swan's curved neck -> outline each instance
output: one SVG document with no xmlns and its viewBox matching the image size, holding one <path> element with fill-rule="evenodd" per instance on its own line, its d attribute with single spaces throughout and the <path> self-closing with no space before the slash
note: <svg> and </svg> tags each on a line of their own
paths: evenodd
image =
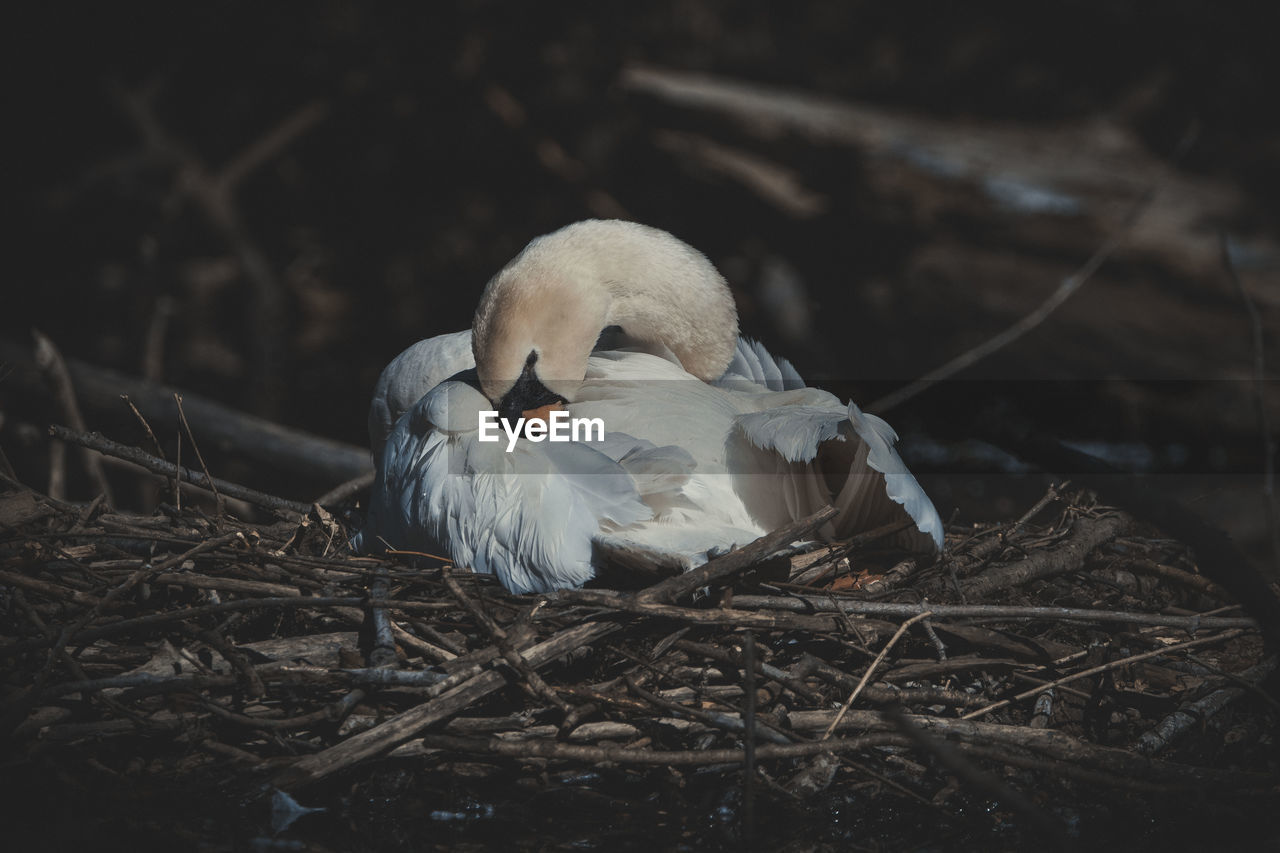
<svg viewBox="0 0 1280 853">
<path fill-rule="evenodd" d="M 661 345 L 677 357 L 688 372 L 708 382 L 721 376 L 733 357 L 738 333 L 736 309 L 730 290 L 716 269 L 703 255 L 666 232 L 631 222 L 591 220 L 574 224 L 535 240 L 487 284 L 473 322 L 473 345 L 480 382 L 491 401 L 505 397 L 523 371 L 536 363 L 536 379 L 553 392 L 569 400 L 585 374 L 587 360 L 603 328 L 618 325 L 631 340 Z"/>
<path fill-rule="evenodd" d="M 732 358 L 738 335 L 736 307 L 725 280 L 705 256 L 669 233 L 633 223 L 616 221 L 593 221 L 572 226 L 548 237 L 564 236 L 568 243 L 581 243 L 585 262 L 577 272 L 578 286 L 602 290 L 607 296 L 601 326 L 620 326 L 626 335 L 637 340 L 661 344 L 668 348 L 690 373 L 708 382 L 721 376 Z"/>
</svg>

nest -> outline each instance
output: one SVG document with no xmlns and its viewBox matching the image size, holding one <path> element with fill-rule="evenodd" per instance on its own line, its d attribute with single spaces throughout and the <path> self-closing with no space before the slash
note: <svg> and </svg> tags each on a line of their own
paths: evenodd
<svg viewBox="0 0 1280 853">
<path fill-rule="evenodd" d="M 1275 702 L 1256 687 L 1272 668 L 1255 623 L 1215 584 L 1198 573 L 1190 550 L 1081 493 L 1050 492 L 1018 521 L 948 530 L 945 558 L 921 561 L 879 548 L 893 527 L 803 553 L 795 545 L 827 515 L 803 520 L 687 574 L 628 590 L 596 588 L 524 597 L 430 555 L 352 556 L 344 522 L 322 509 L 261 525 L 174 506 L 147 517 L 67 504 L 11 486 L 0 494 L 0 622 L 10 805 L 29 819 L 11 824 L 44 840 L 142 839 L 199 840 L 212 850 L 243 842 L 402 849 L 467 841 L 532 847 L 611 844 L 733 846 L 740 842 L 900 848 L 923 842 L 1027 844 L 1126 840 L 1139 846 L 1263 837 L 1275 830 Z"/>
</svg>

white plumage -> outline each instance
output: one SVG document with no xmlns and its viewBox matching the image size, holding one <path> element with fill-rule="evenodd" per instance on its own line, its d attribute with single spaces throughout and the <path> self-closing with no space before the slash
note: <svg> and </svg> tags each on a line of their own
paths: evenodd
<svg viewBox="0 0 1280 853">
<path fill-rule="evenodd" d="M 490 282 L 480 303 L 487 335 L 482 343 L 466 331 L 419 342 L 391 362 L 379 381 L 369 420 L 377 470 L 367 525 L 353 544 L 365 552 L 390 547 L 439 553 L 474 571 L 494 573 L 513 592 L 535 592 L 582 585 L 603 559 L 626 564 L 629 557 L 686 569 L 831 503 L 839 513 L 818 535 L 836 539 L 910 515 L 915 524 L 898 535 L 898 543 L 921 552 L 942 547 L 942 525 L 932 504 L 893 448 L 898 437 L 887 423 L 818 389 L 807 388 L 788 362 L 737 336 L 736 314 L 726 284 L 706 259 L 667 233 L 629 223 L 588 221 L 539 239 Z M 496 408 L 530 381 L 545 393 L 552 387 L 572 417 L 600 418 L 607 429 L 604 442 L 535 443 L 522 437 L 508 453 L 506 441 L 480 442 L 479 413 Z M 620 343 L 591 349 L 603 328 L 621 326 Z M 557 373 L 542 376 L 541 365 L 554 365 Z M 697 363 L 699 376 L 686 370 L 685 362 Z"/>
</svg>

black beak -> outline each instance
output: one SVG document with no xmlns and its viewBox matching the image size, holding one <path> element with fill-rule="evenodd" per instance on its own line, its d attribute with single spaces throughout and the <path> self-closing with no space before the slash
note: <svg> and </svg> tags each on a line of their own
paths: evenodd
<svg viewBox="0 0 1280 853">
<path fill-rule="evenodd" d="M 564 398 L 547 389 L 538 378 L 534 370 L 536 355 L 532 353 L 515 384 L 498 403 L 499 417 L 513 428 L 516 422 L 526 411 L 554 404 L 562 404 L 566 402 Z"/>
</svg>

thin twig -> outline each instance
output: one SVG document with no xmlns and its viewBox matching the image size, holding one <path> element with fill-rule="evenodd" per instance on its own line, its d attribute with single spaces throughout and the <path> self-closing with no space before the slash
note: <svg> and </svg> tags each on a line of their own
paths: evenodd
<svg viewBox="0 0 1280 853">
<path fill-rule="evenodd" d="M 810 613 L 837 612 L 888 618 L 900 618 L 912 616 L 928 611 L 941 618 L 956 619 L 1006 620 L 1041 619 L 1091 623 L 1121 623 L 1176 628 L 1190 632 L 1202 629 L 1257 627 L 1256 620 L 1246 617 L 1220 617 L 1208 615 L 1171 615 L 1144 612 L 1062 607 L 967 604 L 963 605 L 921 604 L 870 601 L 830 596 L 796 594 L 788 596 L 737 595 L 734 604 L 743 610 L 772 609 Z"/>
<path fill-rule="evenodd" d="M 82 432 L 86 430 L 85 421 L 80 409 L 71 375 L 61 354 L 52 340 L 38 331 L 33 331 L 36 361 L 43 371 L 63 415 L 73 428 Z M 81 451 L 85 467 L 100 493 L 105 495 L 108 504 L 113 504 L 112 492 L 103 467 L 100 455 L 88 447 Z M 61 498 L 65 493 L 65 486 L 59 481 L 55 487 L 55 476 L 51 471 L 50 496 Z M 63 475 L 56 479 L 61 480 Z"/>
<path fill-rule="evenodd" d="M 555 692 L 541 677 L 525 658 L 511 645 L 507 634 L 465 591 L 452 575 L 449 566 L 445 565 L 440 568 L 442 581 L 453 596 L 472 616 L 480 627 L 493 638 L 503 657 L 522 677 L 529 692 L 535 697 L 549 702 L 568 715 L 572 710 L 572 706 Z"/>
<path fill-rule="evenodd" d="M 1185 135 L 1167 162 L 1164 177 L 1147 188 L 1136 197 L 1127 210 L 1116 231 L 1074 272 L 1065 278 L 1043 303 L 1003 331 L 900 388 L 884 396 L 865 408 L 875 414 L 883 414 L 1011 344 L 1039 326 L 1084 285 L 1115 252 L 1123 246 L 1131 231 L 1161 187 L 1172 168 L 1194 141 L 1194 128 Z"/>
<path fill-rule="evenodd" d="M 827 741 L 851 706 L 889 652 L 912 624 L 927 618 L 932 615 L 932 611 L 925 611 L 902 623 L 871 664 L 866 670 L 858 683 L 845 701 L 834 719 L 824 734 L 822 740 Z"/>
<path fill-rule="evenodd" d="M 50 434 L 64 441 L 71 442 L 138 465 L 152 472 L 166 477 L 176 476 L 184 482 L 202 488 L 211 489 L 211 480 L 205 475 L 152 456 L 137 448 L 124 445 L 106 438 L 97 433 L 83 433 L 53 424 L 50 428 Z M 311 506 L 270 495 L 224 480 L 218 479 L 216 484 L 225 495 L 279 512 L 295 513 L 297 517 L 304 516 L 311 510 Z"/>
<path fill-rule="evenodd" d="M 1011 704 L 1041 694 L 1046 688 L 1060 686 L 1086 677 L 1111 671 L 1131 664 L 1183 650 L 1225 641 L 1242 635 L 1244 631 L 1236 628 L 1213 636 L 1183 642 L 1143 653 L 1133 655 L 1083 670 L 1036 687 L 962 715 L 961 719 L 974 719 Z"/>
<path fill-rule="evenodd" d="M 180 422 L 184 428 L 214 496 L 218 517 L 225 516 L 225 502 L 217 487 L 217 480 L 210 475 L 209 470 L 196 441 L 183 409 L 181 394 L 175 393 L 174 398 L 178 411 Z"/>
</svg>

